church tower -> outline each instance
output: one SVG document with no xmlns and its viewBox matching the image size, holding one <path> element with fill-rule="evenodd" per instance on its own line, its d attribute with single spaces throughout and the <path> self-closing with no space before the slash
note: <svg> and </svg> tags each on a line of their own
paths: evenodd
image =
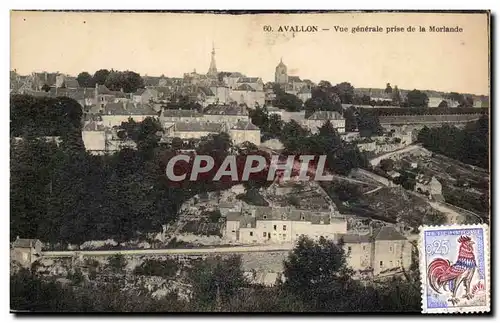
<svg viewBox="0 0 500 323">
<path fill-rule="evenodd" d="M 207 73 L 207 76 L 213 78 L 217 78 L 218 74 L 216 66 L 215 57 L 215 52 L 214 43 L 212 47 L 211 57 L 211 61 L 209 69 Z"/>
<path fill-rule="evenodd" d="M 277 66 L 275 72 L 275 83 L 282 84 L 287 84 L 288 82 L 287 67 L 283 62 L 281 57 L 280 62 Z"/>
</svg>

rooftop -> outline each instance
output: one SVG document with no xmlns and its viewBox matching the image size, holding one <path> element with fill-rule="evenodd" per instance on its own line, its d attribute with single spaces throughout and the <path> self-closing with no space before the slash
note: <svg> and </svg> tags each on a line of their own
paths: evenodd
<svg viewBox="0 0 500 323">
<path fill-rule="evenodd" d="M 174 127 L 174 131 L 181 132 L 209 132 L 218 133 L 222 132 L 223 128 L 223 124 L 218 123 L 200 122 L 177 122 Z"/>
<path fill-rule="evenodd" d="M 238 130 L 250 130 L 259 131 L 260 129 L 256 126 L 251 123 L 252 122 L 246 121 L 238 121 L 237 124 L 232 127 L 231 128 L 231 129 Z"/>
<path fill-rule="evenodd" d="M 204 115 L 199 112 L 195 110 L 184 110 L 166 109 L 162 112 L 163 117 L 186 117 L 184 118 L 193 117 L 201 117 Z"/>
<path fill-rule="evenodd" d="M 128 102 L 119 103 L 109 103 L 105 105 L 103 115 L 138 115 L 157 116 L 157 112 L 155 112 L 151 106 L 144 104 L 139 104 Z"/>
<path fill-rule="evenodd" d="M 209 105 L 204 109 L 204 114 L 211 115 L 239 115 L 244 116 L 248 115 L 248 113 L 245 108 L 243 108 L 237 105 Z"/>
<path fill-rule="evenodd" d="M 307 119 L 310 120 L 340 120 L 344 119 L 340 113 L 336 111 L 318 111 L 314 113 Z"/>
</svg>

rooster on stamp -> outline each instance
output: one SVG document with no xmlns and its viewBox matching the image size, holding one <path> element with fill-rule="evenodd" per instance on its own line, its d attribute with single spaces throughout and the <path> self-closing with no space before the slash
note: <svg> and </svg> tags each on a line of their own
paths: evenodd
<svg viewBox="0 0 500 323">
<path fill-rule="evenodd" d="M 422 289 L 422 313 L 457 313 L 490 312 L 490 291 L 488 226 L 484 224 L 474 225 L 423 226 L 420 232 L 420 265 Z"/>
</svg>

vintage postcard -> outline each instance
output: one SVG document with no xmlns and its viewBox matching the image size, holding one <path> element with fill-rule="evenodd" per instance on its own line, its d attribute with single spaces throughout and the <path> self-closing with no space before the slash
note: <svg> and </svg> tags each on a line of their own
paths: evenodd
<svg viewBox="0 0 500 323">
<path fill-rule="evenodd" d="M 222 12 L 12 11 L 10 53 L 10 303 L 11 312 L 306 312 L 487 313 L 490 308 L 489 242 L 490 206 L 490 11 L 391 12 L 333 11 Z"/>
<path fill-rule="evenodd" d="M 420 259 L 422 283 L 422 309 L 424 313 L 465 313 L 490 311 L 490 297 L 489 240 L 488 225 L 448 225 L 446 226 L 429 226 L 421 227 L 421 235 L 420 246 L 421 254 Z"/>
</svg>

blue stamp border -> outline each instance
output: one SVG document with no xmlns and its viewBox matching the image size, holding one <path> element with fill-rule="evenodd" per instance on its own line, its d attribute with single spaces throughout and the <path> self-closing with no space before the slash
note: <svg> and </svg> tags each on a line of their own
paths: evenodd
<svg viewBox="0 0 500 323">
<path fill-rule="evenodd" d="M 485 227 L 466 227 L 461 229 L 437 229 L 424 230 L 423 238 L 423 244 L 425 259 L 425 271 L 428 267 L 428 258 L 425 252 L 426 240 L 427 237 L 444 235 L 442 236 L 449 236 L 458 237 L 464 235 L 474 236 L 477 240 L 476 244 L 477 248 L 478 264 L 478 270 L 480 278 L 484 280 L 486 286 L 488 286 L 486 271 L 485 256 Z M 446 303 L 434 302 L 429 299 L 427 292 L 427 282 L 420 282 L 426 285 L 426 291 L 425 296 L 428 309 L 434 309 L 460 307 L 478 307 L 475 305 L 470 305 L 450 306 Z"/>
</svg>

